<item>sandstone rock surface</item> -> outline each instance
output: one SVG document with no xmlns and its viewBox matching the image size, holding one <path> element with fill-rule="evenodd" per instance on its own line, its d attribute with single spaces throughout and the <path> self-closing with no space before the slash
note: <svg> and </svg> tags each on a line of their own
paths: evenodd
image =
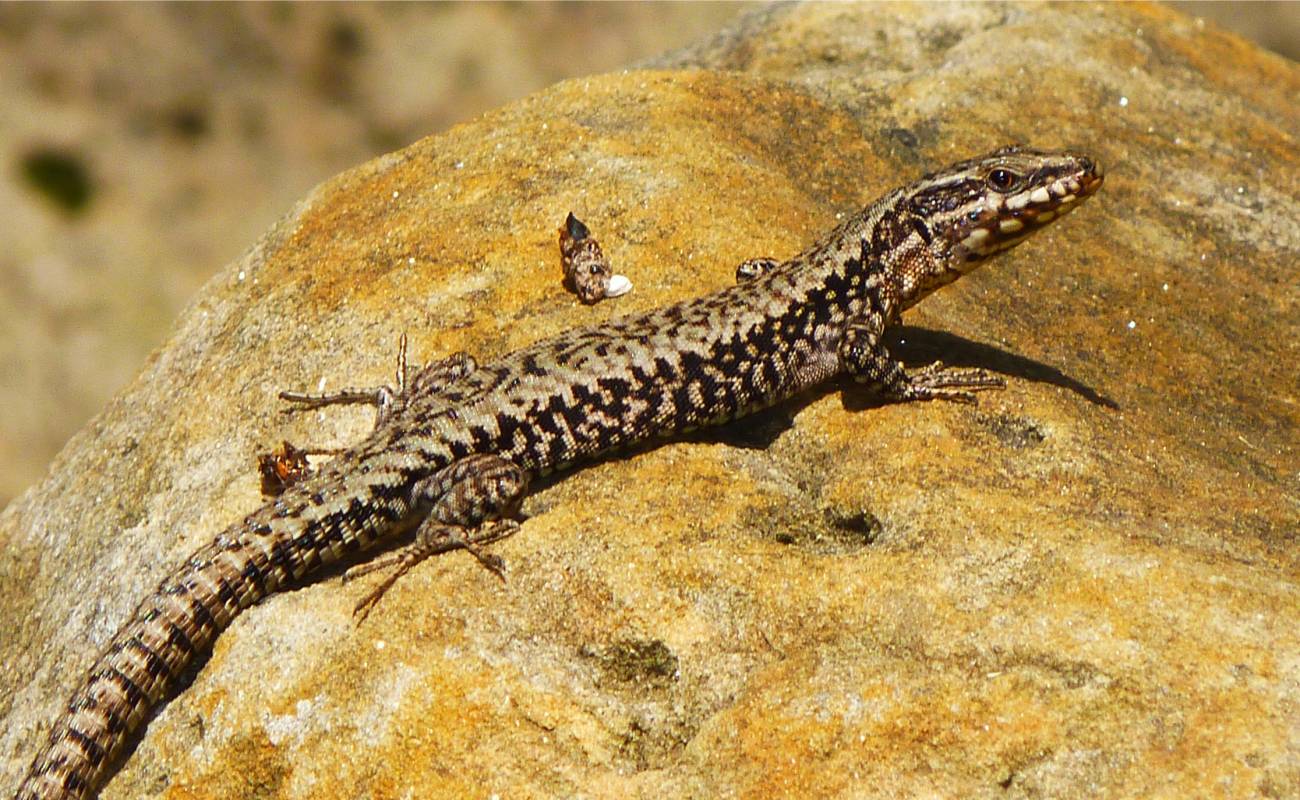
<svg viewBox="0 0 1300 800">
<path fill-rule="evenodd" d="M 583 469 L 532 494 L 523 531 L 497 548 L 510 570 L 504 586 L 466 557 L 430 561 L 399 583 L 362 626 L 350 610 L 371 584 L 342 585 L 332 576 L 271 598 L 234 622 L 192 684 L 161 710 L 103 798 L 690 797 L 1293 797 L 1300 793 L 1300 461 L 1297 457 L 1298 67 L 1163 8 L 1144 6 L 818 6 L 778 7 L 652 69 L 570 81 L 323 183 L 252 250 L 209 283 L 138 377 L 62 454 L 49 479 L 0 514 L 0 759 L 9 792 L 47 722 L 140 596 L 191 550 L 260 502 L 253 457 L 280 442 L 350 442 L 370 425 L 361 410 L 283 417 L 273 396 L 279 388 L 383 382 L 402 331 L 421 357 L 465 349 L 485 359 L 551 333 L 723 287 L 742 258 L 792 255 L 857 205 L 929 168 L 1010 140 L 1089 149 L 1109 167 L 1101 196 L 1012 254 L 924 302 L 908 320 L 902 355 L 998 369 L 1011 385 L 978 406 L 874 406 L 854 391 L 830 389 L 704 440 L 673 443 Z M 561 288 L 554 230 L 570 209 L 588 223 L 635 291 L 586 308 Z"/>
</svg>

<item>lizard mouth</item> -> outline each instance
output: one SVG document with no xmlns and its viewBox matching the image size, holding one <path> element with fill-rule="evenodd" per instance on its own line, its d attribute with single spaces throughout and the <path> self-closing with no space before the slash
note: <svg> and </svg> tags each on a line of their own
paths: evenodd
<svg viewBox="0 0 1300 800">
<path fill-rule="evenodd" d="M 1104 171 L 1099 163 L 1081 156 L 1079 169 L 1076 173 L 1064 175 L 1034 188 L 1008 197 L 1002 205 L 998 228 L 1007 228 L 1006 219 L 1020 219 L 1029 224 L 1044 224 L 1074 209 L 1083 200 L 1095 193 L 1104 181 Z"/>
<path fill-rule="evenodd" d="M 1099 189 L 1104 181 L 1104 171 L 1100 163 L 1088 157 L 1077 156 L 1071 169 L 1052 175 L 1040 176 L 1019 192 L 996 197 L 967 220 L 969 227 L 963 231 L 955 249 L 960 261 L 977 261 L 1016 245 L 1036 229 L 1070 212 Z"/>
</svg>

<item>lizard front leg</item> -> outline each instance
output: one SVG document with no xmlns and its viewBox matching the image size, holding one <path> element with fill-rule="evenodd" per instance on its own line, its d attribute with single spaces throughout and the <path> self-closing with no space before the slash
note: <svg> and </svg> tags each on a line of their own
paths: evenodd
<svg viewBox="0 0 1300 800">
<path fill-rule="evenodd" d="M 872 386 L 884 397 L 897 401 L 933 400 L 938 399 L 970 404 L 976 403 L 975 392 L 1003 388 L 1006 383 L 999 377 L 979 368 L 950 368 L 938 362 L 910 373 L 889 351 L 881 339 L 886 326 L 884 314 L 870 310 L 866 315 L 848 325 L 838 350 L 842 370 L 851 375 L 859 382 Z"/>
<path fill-rule="evenodd" d="M 416 484 L 412 492 L 417 504 L 431 507 L 429 513 L 418 527 L 412 544 L 396 552 L 348 570 L 343 576 L 346 581 L 396 564 L 392 573 L 356 605 L 355 612 L 363 620 L 391 586 L 411 569 L 431 556 L 459 549 L 467 550 L 486 568 L 504 580 L 503 565 L 499 557 L 483 553 L 479 548 L 512 535 L 520 525 L 514 519 L 527 487 L 527 475 L 512 462 L 491 454 L 476 454 L 456 461 Z"/>
</svg>

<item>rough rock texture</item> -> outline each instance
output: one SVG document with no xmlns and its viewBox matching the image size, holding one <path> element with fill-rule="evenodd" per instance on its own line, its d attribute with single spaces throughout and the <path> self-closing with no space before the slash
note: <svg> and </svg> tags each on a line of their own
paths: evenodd
<svg viewBox="0 0 1300 800">
<path fill-rule="evenodd" d="M 498 547 L 510 570 L 504 586 L 466 557 L 446 557 L 419 567 L 358 627 L 350 609 L 369 587 L 328 578 L 270 599 L 237 620 L 193 682 L 156 717 L 104 798 L 697 797 L 898 797 L 1297 796 L 1300 792 L 1300 488 L 1296 265 L 1299 256 L 1297 66 L 1156 6 L 820 6 L 777 8 L 660 67 L 706 66 L 740 71 L 642 71 L 569 82 L 328 181 L 204 290 L 139 376 L 62 454 L 50 477 L 0 515 L 0 760 L 9 792 L 48 721 L 137 599 L 187 552 L 259 502 L 253 456 L 286 437 L 300 444 L 348 442 L 370 424 L 363 411 L 280 416 L 277 388 L 384 381 L 401 331 L 421 356 L 466 349 L 486 358 L 550 333 L 724 286 L 743 257 L 792 254 L 860 202 L 928 167 L 1011 140 L 1088 148 L 1109 167 L 1102 195 L 1013 254 L 928 300 L 909 318 L 904 355 L 1001 370 L 1011 385 L 978 406 L 874 406 L 857 392 L 830 389 L 705 440 L 675 443 L 585 469 L 536 491 L 522 533 Z M 589 224 L 636 290 L 620 299 L 585 308 L 561 288 L 554 229 L 571 209 Z"/>
</svg>

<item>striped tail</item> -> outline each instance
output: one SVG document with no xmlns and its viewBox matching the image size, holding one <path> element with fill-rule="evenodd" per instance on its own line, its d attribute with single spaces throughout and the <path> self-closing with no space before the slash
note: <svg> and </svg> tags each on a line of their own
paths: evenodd
<svg viewBox="0 0 1300 800">
<path fill-rule="evenodd" d="M 199 550 L 147 597 L 100 657 L 50 733 L 48 744 L 34 761 L 16 796 L 16 800 L 82 800 L 96 796 L 129 737 L 142 726 L 151 711 L 175 688 L 185 669 L 211 648 L 214 641 L 239 613 L 277 588 L 285 576 L 282 568 L 270 565 L 269 548 L 248 545 L 248 523 L 232 527 L 207 546 Z"/>
</svg>

